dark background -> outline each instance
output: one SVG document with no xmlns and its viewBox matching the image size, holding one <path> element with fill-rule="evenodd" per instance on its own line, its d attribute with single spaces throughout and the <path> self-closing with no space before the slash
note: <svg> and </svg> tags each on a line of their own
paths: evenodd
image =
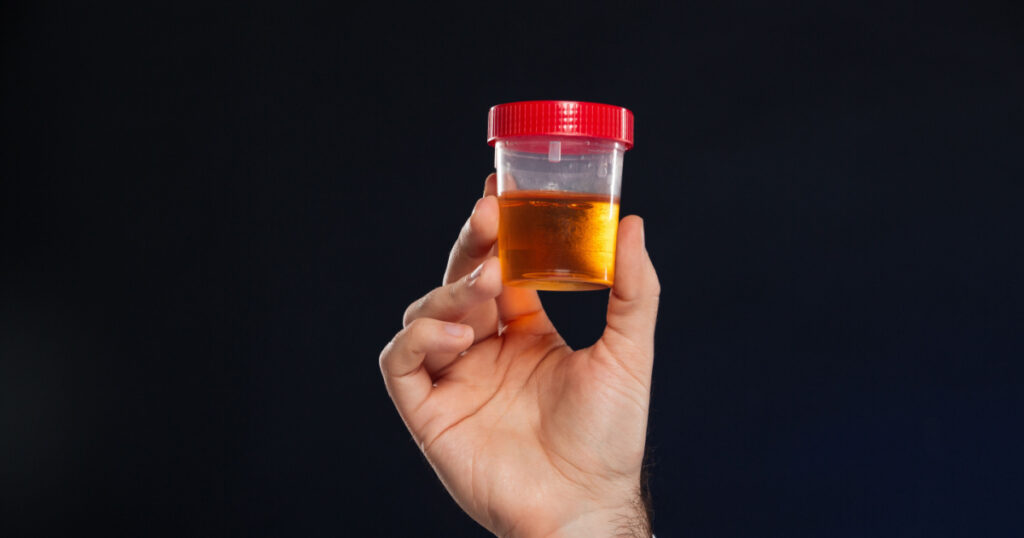
<svg viewBox="0 0 1024 538">
<path fill-rule="evenodd" d="M 648 245 L 663 282 L 649 440 L 656 531 L 659 536 L 1011 536 L 1020 533 L 1024 498 L 1022 454 L 1022 217 L 1024 206 L 1024 13 L 1019 2 L 908 5 L 889 2 L 718 3 L 664 9 L 483 3 L 451 10 L 439 5 L 189 6 L 173 2 L 145 6 L 9 4 L 3 8 L 0 85 L 0 535 L 485 536 L 445 493 L 394 412 L 380 378 L 376 356 L 395 331 L 407 303 L 439 284 L 449 248 L 492 168 L 492 151 L 484 141 L 487 108 L 503 101 L 559 98 L 625 105 L 636 114 L 637 145 L 626 157 L 622 211 L 646 217 Z M 586 345 L 600 333 L 606 293 L 545 295 L 557 323 L 574 346 Z"/>
</svg>

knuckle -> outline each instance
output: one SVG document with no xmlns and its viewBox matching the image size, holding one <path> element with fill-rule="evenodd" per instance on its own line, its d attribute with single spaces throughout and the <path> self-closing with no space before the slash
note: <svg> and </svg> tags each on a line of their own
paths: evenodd
<svg viewBox="0 0 1024 538">
<path fill-rule="evenodd" d="M 469 236 L 475 236 L 480 227 L 482 216 L 481 212 L 475 211 L 468 219 L 466 225 Z"/>
<path fill-rule="evenodd" d="M 431 347 L 434 339 L 435 328 L 434 326 L 435 320 L 428 318 L 417 318 L 410 323 L 409 327 L 403 330 L 404 335 L 402 337 L 404 341 L 402 345 L 404 352 L 411 353 L 420 353 Z"/>
<path fill-rule="evenodd" d="M 471 246 L 471 241 L 473 233 L 472 217 L 470 217 L 463 226 L 459 234 L 456 247 L 461 251 L 467 251 Z"/>
<path fill-rule="evenodd" d="M 482 220 L 485 217 L 479 212 L 472 215 L 467 221 L 462 234 L 460 234 L 460 250 L 467 256 L 473 258 L 477 258 L 485 254 L 489 250 L 490 246 L 486 239 L 485 224 Z"/>
<path fill-rule="evenodd" d="M 424 318 L 416 318 L 410 322 L 403 332 L 407 334 L 410 339 L 418 339 L 423 337 L 429 330 L 429 320 Z"/>
</svg>

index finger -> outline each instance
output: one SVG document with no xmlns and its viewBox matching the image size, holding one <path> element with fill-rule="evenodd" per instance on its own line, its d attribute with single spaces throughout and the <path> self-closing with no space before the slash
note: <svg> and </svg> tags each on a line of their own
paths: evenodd
<svg viewBox="0 0 1024 538">
<path fill-rule="evenodd" d="M 471 271 L 492 255 L 498 234 L 498 206 L 496 197 L 497 189 L 496 175 L 492 173 L 485 179 L 484 197 L 477 202 L 472 213 L 460 232 L 459 236 L 451 251 L 444 277 L 443 283 L 447 284 L 457 280 Z"/>
</svg>

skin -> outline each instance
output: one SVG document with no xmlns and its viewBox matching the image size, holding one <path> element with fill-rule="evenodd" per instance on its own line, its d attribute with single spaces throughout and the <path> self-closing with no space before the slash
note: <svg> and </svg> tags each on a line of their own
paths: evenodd
<svg viewBox="0 0 1024 538">
<path fill-rule="evenodd" d="M 500 537 L 651 536 L 640 492 L 653 360 L 654 332 L 660 289 L 659 281 L 644 245 L 643 221 L 634 215 L 622 219 L 619 226 L 614 287 L 609 296 L 606 330 L 598 341 L 586 349 L 572 350 L 567 346 L 545 314 L 536 291 L 502 286 L 496 244 L 499 217 L 494 174 L 485 181 L 485 190 L 451 252 L 443 284 L 407 307 L 402 328 L 381 353 L 380 365 L 388 391 L 410 432 L 456 502 L 475 520 Z"/>
</svg>

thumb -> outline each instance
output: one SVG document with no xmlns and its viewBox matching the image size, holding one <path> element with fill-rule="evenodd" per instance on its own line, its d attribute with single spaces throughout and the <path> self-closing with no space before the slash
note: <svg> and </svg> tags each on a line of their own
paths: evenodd
<svg viewBox="0 0 1024 538">
<path fill-rule="evenodd" d="M 614 283 L 609 296 L 606 328 L 600 341 L 617 360 L 636 372 L 650 376 L 654 350 L 654 335 L 661 285 L 644 244 L 644 222 L 639 216 L 628 216 L 619 223 Z"/>
</svg>

